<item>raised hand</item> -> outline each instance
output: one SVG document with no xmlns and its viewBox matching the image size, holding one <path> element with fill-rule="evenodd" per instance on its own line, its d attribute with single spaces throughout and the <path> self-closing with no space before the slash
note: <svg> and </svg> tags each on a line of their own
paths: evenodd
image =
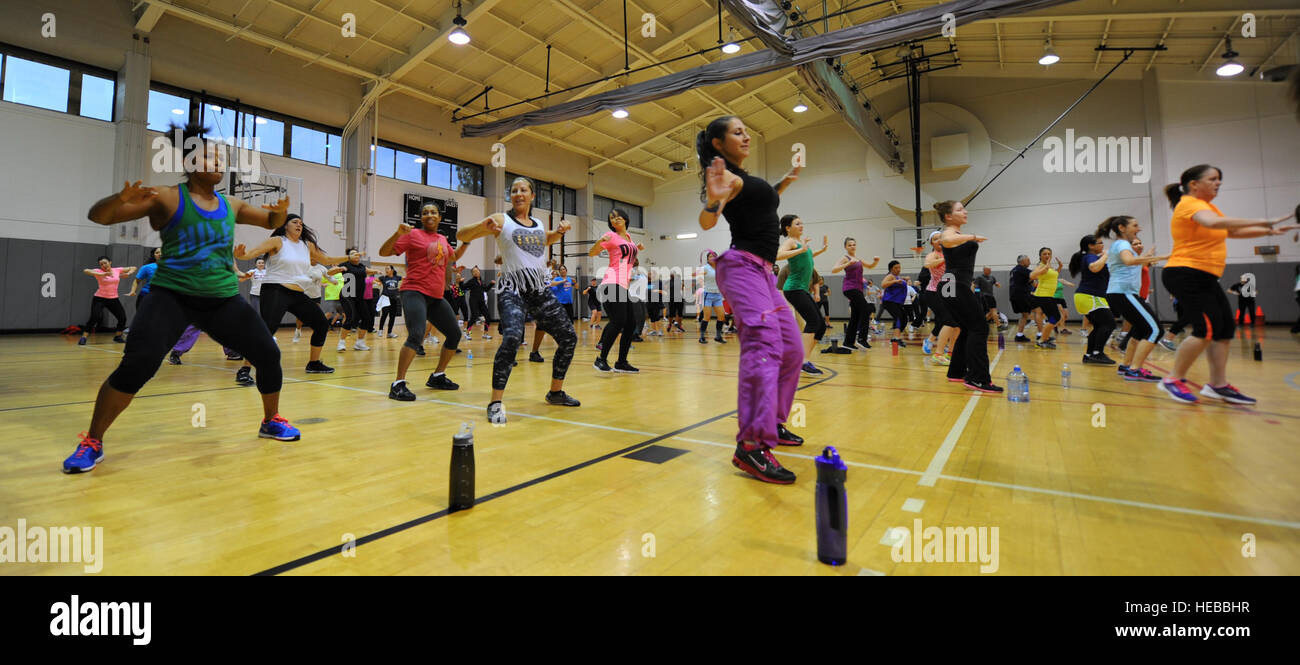
<svg viewBox="0 0 1300 665">
<path fill-rule="evenodd" d="M 236 245 L 233 249 L 233 255 L 237 258 L 245 256 L 246 250 L 245 245 L 241 243 Z"/>
<path fill-rule="evenodd" d="M 262 208 L 275 213 L 286 213 L 290 202 L 288 197 L 281 198 L 277 203 L 270 205 L 263 205 Z"/>
<path fill-rule="evenodd" d="M 984 236 L 979 235 L 975 235 L 975 241 L 979 243 L 985 242 L 988 238 Z M 1057 262 L 1059 269 L 1060 264 L 1059 259 Z"/>
<path fill-rule="evenodd" d="M 828 247 L 828 236 L 823 235 L 823 250 L 826 250 Z"/>
<path fill-rule="evenodd" d="M 724 202 L 730 193 L 730 189 L 726 176 L 728 172 L 725 165 L 725 161 L 720 157 L 715 157 L 706 170 L 706 196 L 709 202 Z"/>
<path fill-rule="evenodd" d="M 122 203 L 129 204 L 142 202 L 157 196 L 157 191 L 152 187 L 142 187 L 142 181 L 138 180 L 133 184 L 128 181 L 124 181 L 124 187 L 118 196 Z"/>
<path fill-rule="evenodd" d="M 399 237 L 407 234 L 414 229 L 409 225 L 405 223 L 400 223 L 397 229 L 396 233 Z"/>
<path fill-rule="evenodd" d="M 572 227 L 571 223 L 567 219 L 563 219 L 557 226 L 556 230 L 562 234 L 567 233 Z"/>
<path fill-rule="evenodd" d="M 490 232 L 494 234 L 499 234 L 503 228 L 503 223 L 494 215 L 485 220 L 484 227 Z"/>
</svg>

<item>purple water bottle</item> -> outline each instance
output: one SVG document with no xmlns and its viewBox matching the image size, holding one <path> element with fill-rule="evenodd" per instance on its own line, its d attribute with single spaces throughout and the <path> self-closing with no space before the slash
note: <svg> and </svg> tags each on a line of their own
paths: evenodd
<svg viewBox="0 0 1300 665">
<path fill-rule="evenodd" d="M 818 558 L 821 562 L 832 565 L 841 565 L 846 562 L 847 542 L 847 500 L 844 484 L 846 479 L 847 467 L 834 447 L 827 446 L 816 460 L 817 480 L 815 493 Z"/>
</svg>

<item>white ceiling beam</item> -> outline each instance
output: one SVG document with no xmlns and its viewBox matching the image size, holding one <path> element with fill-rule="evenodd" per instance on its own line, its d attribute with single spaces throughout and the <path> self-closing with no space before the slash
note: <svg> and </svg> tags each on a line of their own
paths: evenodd
<svg viewBox="0 0 1300 665">
<path fill-rule="evenodd" d="M 1104 14 L 1105 17 L 1115 20 L 1144 20 L 1177 18 L 1182 19 L 1225 18 L 1239 18 L 1245 10 L 1232 11 L 1228 10 L 1214 11 L 1178 11 L 1156 12 L 1115 12 Z M 1098 22 L 1103 16 L 1083 14 L 1085 15 L 1027 15 L 1003 17 L 974 23 L 975 26 L 988 21 L 1000 24 L 1059 22 L 1077 22 L 1081 21 Z M 1258 17 L 1270 16 L 1275 17 L 1300 16 L 1300 9 L 1278 9 L 1276 10 L 1250 10 Z"/>
<path fill-rule="evenodd" d="M 1175 20 L 1174 18 L 1170 18 L 1160 39 L 1157 46 L 1163 46 L 1174 24 Z M 1144 71 L 1148 71 L 1153 65 L 1159 52 L 1157 51 L 1152 51 L 1147 64 L 1144 69 Z"/>
<path fill-rule="evenodd" d="M 134 29 L 139 32 L 151 32 L 154 28 L 157 22 L 165 13 L 165 8 L 151 3 L 146 2 L 144 8 L 140 12 L 135 24 Z"/>
</svg>

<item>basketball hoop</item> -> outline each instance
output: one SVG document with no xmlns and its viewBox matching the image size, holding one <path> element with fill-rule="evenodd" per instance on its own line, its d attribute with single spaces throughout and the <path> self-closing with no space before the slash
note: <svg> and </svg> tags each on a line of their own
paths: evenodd
<svg viewBox="0 0 1300 665">
<path fill-rule="evenodd" d="M 916 258 L 919 258 L 924 250 L 924 246 L 916 246 L 909 249 L 915 254 Z"/>
</svg>

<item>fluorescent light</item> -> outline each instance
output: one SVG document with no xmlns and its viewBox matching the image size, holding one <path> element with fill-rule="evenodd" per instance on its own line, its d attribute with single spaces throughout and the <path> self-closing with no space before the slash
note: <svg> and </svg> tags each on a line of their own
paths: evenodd
<svg viewBox="0 0 1300 665">
<path fill-rule="evenodd" d="M 421 164 L 426 162 L 426 159 L 422 157 L 416 157 L 414 160 L 415 163 L 421 163 Z"/>
<path fill-rule="evenodd" d="M 734 42 L 729 42 L 722 46 L 721 51 L 727 54 L 733 54 L 738 52 L 742 49 L 738 44 Z"/>
<path fill-rule="evenodd" d="M 178 115 L 182 115 L 186 112 L 180 109 L 173 109 L 170 111 L 174 114 Z"/>
<path fill-rule="evenodd" d="M 685 233 L 681 234 L 677 234 L 675 237 L 680 240 L 689 239 L 694 239 L 698 237 L 698 233 Z"/>
<path fill-rule="evenodd" d="M 796 105 L 791 109 L 796 113 L 801 113 L 805 112 L 809 109 L 802 101 L 801 96 L 797 101 Z"/>
<path fill-rule="evenodd" d="M 627 110 L 623 108 L 618 108 L 612 112 L 613 117 L 621 119 L 630 116 Z"/>
<path fill-rule="evenodd" d="M 448 38 L 453 44 L 460 45 L 464 45 L 470 43 L 471 39 L 468 33 L 460 27 L 458 27 L 449 34 Z"/>
<path fill-rule="evenodd" d="M 375 151 L 376 147 L 375 145 L 371 144 L 369 147 L 370 151 Z"/>
<path fill-rule="evenodd" d="M 1231 60 L 1219 67 L 1216 72 L 1220 77 L 1230 77 L 1239 74 L 1244 70 L 1243 66 L 1234 60 Z"/>
<path fill-rule="evenodd" d="M 259 125 L 264 125 L 268 123 L 268 120 L 264 118 L 260 117 L 256 118 L 255 123 Z"/>
<path fill-rule="evenodd" d="M 1039 64 L 1046 66 L 1054 64 L 1060 61 L 1060 57 L 1056 53 L 1053 48 L 1049 45 L 1042 56 L 1038 61 Z"/>
</svg>

